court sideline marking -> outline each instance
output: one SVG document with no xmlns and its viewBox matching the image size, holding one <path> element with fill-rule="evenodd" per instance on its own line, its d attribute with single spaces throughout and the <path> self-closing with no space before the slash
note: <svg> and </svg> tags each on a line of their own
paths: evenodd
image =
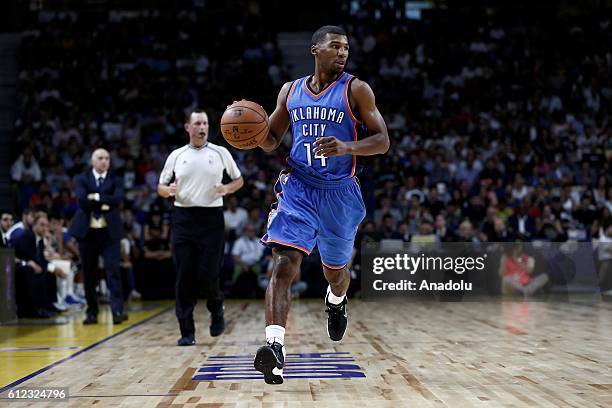
<svg viewBox="0 0 612 408">
<path fill-rule="evenodd" d="M 74 358 L 87 351 L 132 329 L 150 321 L 172 310 L 175 306 L 170 306 L 156 314 L 145 319 L 109 336 L 90 345 L 75 353 L 36 371 L 1 388 L 0 389 L 0 394 L 5 392 L 26 381 L 37 376 L 42 373 L 64 362 Z"/>
</svg>

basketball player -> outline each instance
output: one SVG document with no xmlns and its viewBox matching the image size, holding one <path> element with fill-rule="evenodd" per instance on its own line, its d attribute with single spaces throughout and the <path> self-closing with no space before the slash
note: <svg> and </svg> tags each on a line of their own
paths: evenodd
<svg viewBox="0 0 612 408">
<path fill-rule="evenodd" d="M 254 367 L 263 374 L 267 384 L 279 384 L 283 382 L 282 370 L 285 358 L 284 337 L 291 296 L 290 291 L 292 281 L 298 273 L 303 256 L 309 254 L 316 245 L 320 252 L 324 274 L 329 284 L 325 298 L 328 336 L 334 341 L 341 341 L 347 327 L 346 294 L 350 280 L 347 264 L 351 258 L 356 231 L 366 212 L 358 182 L 355 176 L 356 157 L 386 153 L 389 147 L 389 139 L 385 123 L 376 106 L 374 94 L 368 84 L 343 71 L 349 54 L 349 45 L 346 32 L 338 26 L 323 26 L 312 35 L 311 51 L 315 59 L 315 74 L 285 84 L 279 92 L 276 108 L 270 117 L 270 133 L 259 145 L 263 150 L 269 152 L 277 148 L 290 124 L 292 128 L 293 143 L 288 162 L 292 169 L 281 173 L 274 187 L 278 200 L 269 214 L 267 234 L 261 239 L 264 244 L 272 247 L 274 267 L 265 298 L 266 338 L 267 344 L 257 351 Z"/>
</svg>

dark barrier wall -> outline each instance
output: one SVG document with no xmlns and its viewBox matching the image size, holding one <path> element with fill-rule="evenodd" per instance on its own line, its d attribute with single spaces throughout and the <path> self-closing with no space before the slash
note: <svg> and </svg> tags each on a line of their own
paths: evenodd
<svg viewBox="0 0 612 408">
<path fill-rule="evenodd" d="M 0 323 L 6 322 L 16 319 L 15 279 L 14 251 L 10 249 L 0 249 Z"/>
</svg>

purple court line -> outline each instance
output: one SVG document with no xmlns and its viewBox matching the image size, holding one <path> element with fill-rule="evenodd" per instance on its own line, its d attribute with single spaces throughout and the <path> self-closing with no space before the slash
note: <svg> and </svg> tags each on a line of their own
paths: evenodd
<svg viewBox="0 0 612 408">
<path fill-rule="evenodd" d="M 350 352 L 321 352 L 319 353 L 288 353 L 286 358 L 299 356 L 304 355 L 308 356 L 317 355 L 322 355 L 327 356 L 325 357 L 315 357 L 318 358 L 333 358 L 327 355 L 336 356 L 343 358 L 348 357 L 353 358 L 350 356 Z M 209 360 L 226 359 L 252 359 L 254 355 L 242 355 L 240 356 L 212 356 L 208 357 Z M 310 358 L 316 358 L 312 357 Z"/>
<path fill-rule="evenodd" d="M 91 345 L 71 355 L 66 357 L 39 370 L 9 384 L 0 389 L 0 394 L 42 373 L 64 362 L 74 358 L 83 353 L 134 328 L 139 326 L 173 309 L 175 306 L 171 306 L 144 320 L 126 328 L 110 336 L 98 341 Z"/>
</svg>

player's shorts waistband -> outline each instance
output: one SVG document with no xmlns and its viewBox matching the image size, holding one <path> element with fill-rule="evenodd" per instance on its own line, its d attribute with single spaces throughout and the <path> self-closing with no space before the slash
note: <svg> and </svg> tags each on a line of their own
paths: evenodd
<svg viewBox="0 0 612 408">
<path fill-rule="evenodd" d="M 290 171 L 291 175 L 298 179 L 298 180 L 312 188 L 330 190 L 334 190 L 346 188 L 355 183 L 355 177 L 351 177 L 335 180 L 326 180 L 318 178 L 308 174 L 300 169 L 296 167 L 292 167 Z"/>
</svg>

